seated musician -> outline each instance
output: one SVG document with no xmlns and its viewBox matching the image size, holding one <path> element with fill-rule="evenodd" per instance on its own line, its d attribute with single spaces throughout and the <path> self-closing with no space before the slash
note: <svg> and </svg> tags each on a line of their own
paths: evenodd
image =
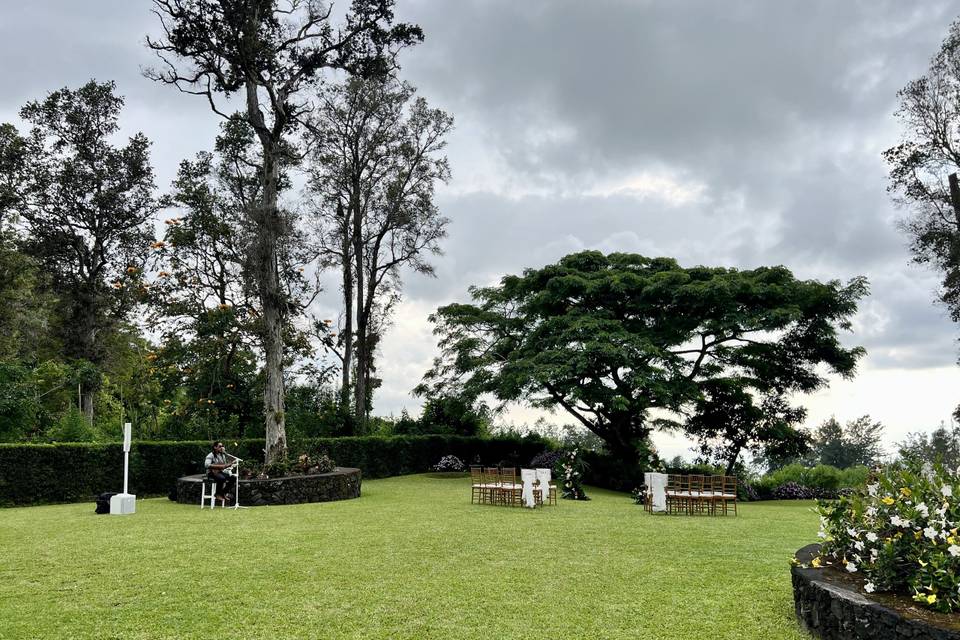
<svg viewBox="0 0 960 640">
<path fill-rule="evenodd" d="M 236 486 L 236 479 L 229 468 L 234 464 L 227 458 L 234 458 L 226 453 L 222 441 L 215 441 L 211 452 L 207 454 L 204 464 L 208 478 L 212 479 L 216 484 L 215 497 L 223 504 L 232 502 L 233 494 L 225 492 L 233 485 L 234 491 Z"/>
</svg>

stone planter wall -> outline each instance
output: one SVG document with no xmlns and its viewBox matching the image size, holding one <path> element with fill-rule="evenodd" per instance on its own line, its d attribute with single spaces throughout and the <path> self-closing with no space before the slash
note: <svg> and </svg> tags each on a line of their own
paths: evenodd
<svg viewBox="0 0 960 640">
<path fill-rule="evenodd" d="M 873 640 L 960 640 L 960 616 L 940 614 L 919 608 L 908 598 L 888 595 L 869 597 L 860 591 L 857 580 L 834 568 L 806 569 L 794 566 L 791 570 L 796 614 L 803 626 L 816 637 L 826 640 L 868 639 Z M 819 552 L 819 544 L 812 544 L 798 551 L 796 557 L 802 563 L 809 563 Z"/>
<path fill-rule="evenodd" d="M 240 504 L 246 506 L 280 505 L 343 500 L 359 497 L 361 488 L 361 471 L 355 468 L 337 467 L 332 473 L 276 478 L 239 480 Z M 200 502 L 202 475 L 180 477 L 177 481 L 177 502 L 199 506 Z"/>
</svg>

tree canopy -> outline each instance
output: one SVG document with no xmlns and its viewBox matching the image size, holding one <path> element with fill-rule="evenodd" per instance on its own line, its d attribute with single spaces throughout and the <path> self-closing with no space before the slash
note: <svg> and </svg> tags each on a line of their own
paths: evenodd
<svg viewBox="0 0 960 640">
<path fill-rule="evenodd" d="M 417 389 L 420 393 L 452 392 L 474 398 L 489 393 L 502 402 L 526 401 L 536 406 L 561 408 L 606 441 L 613 454 L 635 462 L 642 442 L 655 427 L 679 427 L 678 417 L 697 415 L 703 421 L 730 394 L 713 394 L 719 385 L 735 390 L 739 404 L 752 408 L 764 398 L 787 398 L 789 394 L 814 391 L 828 383 L 821 369 L 846 377 L 852 376 L 863 348 L 842 346 L 838 332 L 850 329 L 850 319 L 868 288 L 862 277 L 846 283 L 797 280 L 786 267 L 765 267 L 749 270 L 697 266 L 684 268 L 671 258 L 649 258 L 634 254 L 587 251 L 566 256 L 555 264 L 504 277 L 497 286 L 470 289 L 475 304 L 458 303 L 444 306 L 431 316 L 442 352 Z"/>
</svg>

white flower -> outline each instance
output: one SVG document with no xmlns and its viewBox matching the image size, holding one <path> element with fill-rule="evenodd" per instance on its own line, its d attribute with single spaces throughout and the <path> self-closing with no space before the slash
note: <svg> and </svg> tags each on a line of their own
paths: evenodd
<svg viewBox="0 0 960 640">
<path fill-rule="evenodd" d="M 906 528 L 910 527 L 910 521 L 901 518 L 897 515 L 893 515 L 890 519 L 891 524 L 897 527 Z"/>
<path fill-rule="evenodd" d="M 858 536 L 858 532 L 855 529 L 851 528 L 847 528 L 847 532 L 849 536 L 855 538 Z"/>
<path fill-rule="evenodd" d="M 916 506 L 916 509 L 920 512 L 923 517 L 929 517 L 929 513 L 927 505 L 925 503 L 921 503 Z"/>
<path fill-rule="evenodd" d="M 818 535 L 818 538 L 825 539 L 827 536 L 826 532 L 824 530 L 820 530 L 817 535 Z"/>
<path fill-rule="evenodd" d="M 864 544 L 862 541 L 858 540 L 854 542 L 854 546 L 857 550 L 862 551 L 864 550 Z"/>
<path fill-rule="evenodd" d="M 877 549 L 871 549 L 870 559 L 871 563 L 875 563 L 878 559 L 879 553 Z"/>
<path fill-rule="evenodd" d="M 948 549 L 948 551 L 950 555 L 956 557 L 956 556 L 960 556 L 960 546 L 955 545 L 951 545 Z"/>
<path fill-rule="evenodd" d="M 848 572 L 852 573 L 857 571 L 857 569 L 856 565 L 852 562 L 847 562 L 846 567 L 845 567 Z"/>
<path fill-rule="evenodd" d="M 879 485 L 878 483 L 874 483 L 874 484 L 867 485 L 868 494 L 873 497 L 877 496 L 878 487 L 879 489 Z"/>
<path fill-rule="evenodd" d="M 932 527 L 929 526 L 924 529 L 923 534 L 926 537 L 932 540 L 936 538 L 938 534 L 936 530 Z"/>
<path fill-rule="evenodd" d="M 871 582 L 866 582 L 864 586 L 864 590 L 868 593 L 873 593 L 875 590 L 875 585 Z"/>
<path fill-rule="evenodd" d="M 878 537 L 876 533 L 872 532 L 868 532 L 866 536 L 866 538 L 869 542 L 873 543 L 877 541 Z"/>
<path fill-rule="evenodd" d="M 865 515 L 869 517 L 875 517 L 878 511 L 876 507 L 875 506 L 871 506 L 866 509 Z"/>
<path fill-rule="evenodd" d="M 945 497 L 952 497 L 952 486 L 950 485 L 943 485 L 941 488 L 941 494 Z"/>
<path fill-rule="evenodd" d="M 927 461 L 922 467 L 922 472 L 927 479 L 932 482 L 935 478 L 935 477 L 932 465 Z"/>
</svg>

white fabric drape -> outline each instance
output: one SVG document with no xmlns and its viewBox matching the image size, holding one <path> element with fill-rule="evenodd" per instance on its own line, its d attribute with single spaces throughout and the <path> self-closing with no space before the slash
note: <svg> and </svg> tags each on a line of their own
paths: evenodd
<svg viewBox="0 0 960 640">
<path fill-rule="evenodd" d="M 536 471 L 536 478 L 540 488 L 543 504 L 550 504 L 550 485 L 552 478 L 551 470 L 547 468 L 538 468 Z"/>
<path fill-rule="evenodd" d="M 524 506 L 531 508 L 535 507 L 534 491 L 533 487 L 534 483 L 537 479 L 537 474 L 535 470 L 531 469 L 521 469 L 520 473 L 522 484 L 522 491 L 521 496 Z"/>
<path fill-rule="evenodd" d="M 666 511 L 666 489 L 668 478 L 667 474 L 659 473 L 645 473 L 645 480 L 649 488 L 652 495 L 652 512 L 661 512 Z"/>
</svg>

